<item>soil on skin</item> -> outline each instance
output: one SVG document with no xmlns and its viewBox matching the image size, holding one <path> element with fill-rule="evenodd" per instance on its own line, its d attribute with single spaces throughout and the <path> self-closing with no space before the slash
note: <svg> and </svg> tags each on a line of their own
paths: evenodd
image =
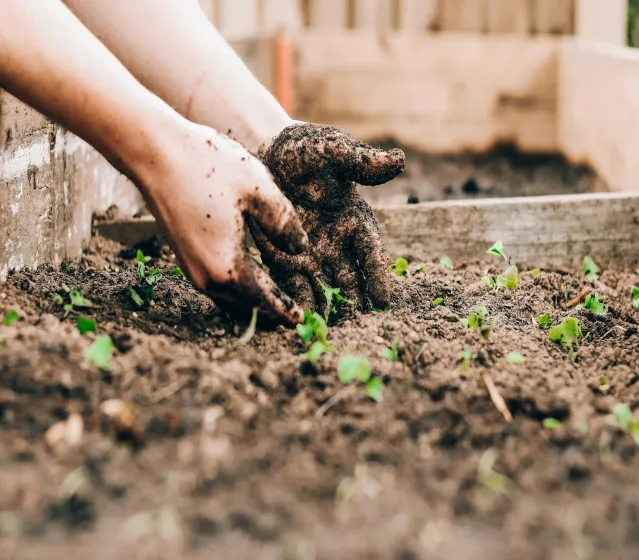
<svg viewBox="0 0 639 560">
<path fill-rule="evenodd" d="M 383 559 L 637 558 L 639 554 L 639 476 L 637 446 L 629 435 L 605 423 L 617 403 L 639 404 L 639 314 L 632 308 L 630 290 L 639 280 L 637 270 L 606 270 L 595 287 L 610 311 L 603 316 L 564 308 L 566 302 L 589 286 L 580 271 L 544 270 L 537 276 L 523 273 L 517 292 L 489 292 L 479 282 L 489 264 L 475 262 L 457 263 L 454 272 L 429 262 L 419 274 L 413 261 L 408 278 L 393 278 L 393 311 L 343 319 L 329 329 L 336 355 L 324 355 L 314 370 L 299 355 L 304 349 L 296 330 L 259 331 L 247 345 L 237 343 L 243 330 L 223 315 L 184 279 L 168 273 L 175 263 L 167 249 L 145 247 L 165 276 L 159 284 L 153 306 L 137 308 L 125 291 L 129 282 L 136 282 L 135 259 L 117 256 L 121 248 L 98 240 L 84 258 L 64 271 L 49 268 L 13 274 L 0 289 L 0 315 L 14 308 L 22 317 L 14 326 L 0 326 L 0 511 L 0 557 L 16 559 L 120 558 Z M 98 320 L 98 335 L 110 334 L 115 346 L 112 370 L 102 371 L 82 357 L 95 336 L 78 334 L 75 318 L 52 300 L 63 284 L 79 289 L 95 305 L 84 313 Z M 359 390 L 339 401 L 318 420 L 317 410 L 343 389 L 336 372 L 339 355 L 364 355 L 386 385 L 383 404 L 374 403 Z M 579 317 L 586 335 L 574 364 L 535 319 L 548 312 L 555 324 L 568 315 Z M 457 320 L 484 304 L 497 324 L 488 343 Z M 112 422 L 101 414 L 101 404 L 110 399 L 124 399 L 138 417 L 114 435 Z M 71 447 L 47 430 L 76 413 L 85 421 L 81 441 Z M 515 419 L 509 424 L 492 403 L 482 379 L 489 374 Z M 476 354 L 469 370 L 456 375 L 458 353 L 467 348 Z M 399 361 L 393 363 L 378 356 L 399 338 Z M 522 353 L 527 363 L 516 367 L 503 359 L 510 352 Z M 554 431 L 543 427 L 547 417 L 560 422 Z M 494 456 L 494 466 L 477 474 L 481 459 L 487 465 Z M 445 305 L 431 306 L 441 296 Z"/>
<path fill-rule="evenodd" d="M 409 163 L 405 173 L 388 185 L 362 190 L 368 201 L 375 205 L 395 205 L 442 200 L 551 195 L 607 191 L 605 183 L 587 166 L 570 164 L 561 154 L 535 154 L 523 153 L 513 146 L 504 145 L 482 154 L 456 154 L 452 155 L 426 154 L 401 146 Z M 388 141 L 381 144 L 388 149 L 398 147 L 396 142 Z"/>
</svg>

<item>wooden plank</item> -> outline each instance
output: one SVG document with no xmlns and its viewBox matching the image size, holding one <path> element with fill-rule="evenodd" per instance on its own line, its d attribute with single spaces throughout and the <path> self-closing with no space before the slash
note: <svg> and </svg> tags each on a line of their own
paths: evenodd
<svg viewBox="0 0 639 560">
<path fill-rule="evenodd" d="M 353 25 L 354 29 L 384 31 L 392 28 L 395 19 L 393 11 L 396 6 L 395 0 L 353 0 Z"/>
<path fill-rule="evenodd" d="M 533 14 L 533 27 L 535 33 L 542 34 L 564 35 L 572 34 L 574 29 L 574 0 L 535 0 Z"/>
<path fill-rule="evenodd" d="M 347 25 L 347 0 L 311 0 L 310 9 L 310 28 L 315 29 L 330 30 L 345 29 Z"/>
<path fill-rule="evenodd" d="M 372 34 L 343 34 L 327 37 L 325 33 L 308 33 L 298 39 L 298 52 L 296 115 L 300 119 L 343 126 L 366 142 L 381 138 L 392 138 L 418 150 L 439 152 L 480 151 L 490 148 L 496 142 L 515 142 L 523 149 L 552 152 L 556 147 L 556 107 L 559 40 L 554 38 L 531 39 L 521 36 L 461 34 L 390 34 L 382 43 Z"/>
<path fill-rule="evenodd" d="M 218 27 L 226 39 L 240 39 L 255 36 L 258 31 L 259 17 L 258 0 L 217 0 L 218 3 L 217 14 L 219 18 Z"/>
<path fill-rule="evenodd" d="M 399 6 L 399 29 L 405 31 L 412 31 L 423 32 L 429 30 L 435 30 L 440 28 L 441 24 L 439 17 L 440 13 L 438 0 L 401 0 Z"/>
<path fill-rule="evenodd" d="M 450 31 L 473 32 L 484 33 L 487 28 L 487 0 L 442 0 L 441 8 L 442 12 L 442 31 Z"/>
<path fill-rule="evenodd" d="M 302 12 L 298 0 L 260 0 L 259 5 L 259 23 L 260 31 L 266 33 L 277 33 L 282 32 L 290 34 L 297 33 L 302 27 Z"/>
<path fill-rule="evenodd" d="M 529 0 L 488 0 L 488 33 L 504 33 L 529 34 L 532 26 Z"/>
<path fill-rule="evenodd" d="M 528 263 L 537 266 L 559 266 L 580 265 L 585 255 L 590 255 L 599 263 L 636 263 L 639 258 L 639 239 L 636 222 L 639 215 L 639 195 L 617 194 L 587 194 L 521 198 L 491 199 L 429 203 L 391 208 L 375 208 L 375 215 L 390 255 L 431 259 L 447 255 L 454 259 L 467 258 L 485 258 L 486 250 L 498 239 L 502 240 L 515 261 Z M 130 245 L 160 233 L 153 218 L 142 218 L 99 223 L 94 226 L 99 235 Z"/>
<path fill-rule="evenodd" d="M 603 2 L 599 0 L 577 0 L 575 22 L 576 35 L 585 39 L 618 45 L 625 46 L 627 38 L 628 0 L 607 0 Z"/>
</svg>

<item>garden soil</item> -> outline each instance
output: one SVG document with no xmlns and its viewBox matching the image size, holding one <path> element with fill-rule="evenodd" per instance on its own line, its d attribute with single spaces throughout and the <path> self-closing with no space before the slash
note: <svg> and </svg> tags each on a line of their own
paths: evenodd
<svg viewBox="0 0 639 560">
<path fill-rule="evenodd" d="M 152 245 L 143 247 L 164 274 L 151 306 L 136 307 L 125 288 L 136 281 L 135 253 L 98 238 L 82 259 L 65 267 L 15 273 L 0 288 L 0 316 L 14 308 L 21 317 L 16 324 L 0 327 L 0 558 L 6 559 L 206 559 L 570 559 L 639 557 L 639 459 L 633 438 L 606 421 L 618 403 L 639 404 L 639 314 L 632 309 L 631 286 L 639 282 L 637 270 L 609 268 L 593 286 L 610 309 L 604 316 L 566 308 L 567 302 L 591 286 L 579 270 L 545 269 L 537 276 L 522 272 L 518 291 L 489 291 L 479 282 L 486 270 L 501 271 L 499 262 L 458 262 L 451 271 L 432 261 L 418 274 L 412 261 L 409 277 L 395 277 L 391 312 L 338 317 L 328 336 L 337 353 L 322 355 L 315 369 L 299 355 L 305 350 L 296 330 L 261 330 L 245 345 L 239 340 L 247 325 L 236 325 L 184 279 L 169 273 L 176 263 L 168 249 Z M 111 371 L 103 371 L 83 357 L 96 335 L 79 335 L 75 316 L 54 301 L 55 293 L 66 297 L 62 284 L 79 291 L 94 304 L 84 314 L 97 320 L 97 335 L 110 335 L 115 347 Z M 386 386 L 382 404 L 369 399 L 361 388 L 345 391 L 337 376 L 339 355 L 365 355 Z M 536 319 L 546 312 L 556 324 L 569 315 L 579 318 L 586 335 L 573 362 Z M 459 322 L 481 304 L 497 322 L 488 342 Z M 513 417 L 509 423 L 496 407 L 485 385 L 492 381 Z M 391 363 L 378 354 L 399 338 L 399 360 Z M 466 348 L 474 353 L 468 371 L 460 370 L 459 353 Z M 524 365 L 509 364 L 504 358 L 513 351 L 525 357 Z"/>
</svg>

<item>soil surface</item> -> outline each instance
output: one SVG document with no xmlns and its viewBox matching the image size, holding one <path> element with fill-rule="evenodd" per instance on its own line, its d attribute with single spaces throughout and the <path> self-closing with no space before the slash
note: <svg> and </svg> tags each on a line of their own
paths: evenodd
<svg viewBox="0 0 639 560">
<path fill-rule="evenodd" d="M 383 559 L 537 559 L 637 558 L 639 554 L 639 456 L 631 436 L 605 422 L 617 404 L 639 405 L 639 315 L 631 306 L 630 289 L 639 282 L 637 270 L 605 270 L 595 287 L 610 311 L 602 316 L 564 308 L 569 300 L 591 286 L 580 271 L 546 269 L 536 276 L 522 272 L 517 292 L 489 291 L 479 283 L 487 268 L 500 272 L 499 263 L 459 262 L 452 271 L 430 262 L 417 274 L 412 262 L 409 277 L 393 277 L 393 306 L 391 312 L 340 318 L 328 334 L 337 354 L 322 355 L 315 369 L 298 356 L 305 350 L 296 330 L 259 331 L 246 345 L 238 341 L 246 326 L 237 326 L 184 279 L 168 273 L 175 265 L 169 250 L 151 245 L 143 248 L 163 274 L 153 304 L 137 307 L 125 288 L 136 279 L 135 253 L 98 239 L 82 260 L 63 268 L 14 273 L 0 288 L 0 316 L 15 309 L 21 319 L 0 329 L 0 555 L 4 559 L 120 558 Z M 94 303 L 84 314 L 97 320 L 97 335 L 109 334 L 115 345 L 111 371 L 103 371 L 83 357 L 96 335 L 79 335 L 74 314 L 67 315 L 53 295 L 67 297 L 63 283 Z M 345 393 L 336 373 L 339 355 L 366 355 L 376 376 L 386 383 L 382 404 L 368 399 L 362 390 Z M 578 317 L 586 334 L 574 363 L 536 320 L 548 312 L 555 325 L 568 315 Z M 457 320 L 483 304 L 497 323 L 488 342 Z M 495 407 L 485 385 L 492 380 L 513 416 L 509 423 Z M 399 361 L 390 362 L 377 354 L 399 338 Z M 458 355 L 466 348 L 474 354 L 468 371 L 459 371 Z M 504 359 L 511 351 L 522 354 L 526 363 L 514 366 Z M 336 395 L 344 396 L 318 419 L 317 410 Z M 435 298 L 444 298 L 444 305 L 433 307 Z"/>
<path fill-rule="evenodd" d="M 406 155 L 407 171 L 390 184 L 362 191 L 370 202 L 376 205 L 402 205 L 407 202 L 412 203 L 445 200 L 500 197 L 535 196 L 561 194 L 572 194 L 607 191 L 606 185 L 589 167 L 571 164 L 560 154 L 535 154 L 523 153 L 508 145 L 504 145 L 482 154 L 456 154 L 452 155 L 426 154 L 401 146 Z M 390 141 L 380 143 L 387 149 L 398 147 L 396 143 Z"/>
</svg>

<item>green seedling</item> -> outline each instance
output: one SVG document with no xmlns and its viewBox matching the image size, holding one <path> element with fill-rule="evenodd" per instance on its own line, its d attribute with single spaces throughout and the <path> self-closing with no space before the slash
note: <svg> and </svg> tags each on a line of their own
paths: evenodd
<svg viewBox="0 0 639 560">
<path fill-rule="evenodd" d="M 415 270 L 416 275 L 417 274 L 423 272 L 425 268 L 426 267 L 422 264 L 423 265 L 418 265 Z"/>
<path fill-rule="evenodd" d="M 490 275 L 486 274 L 488 275 L 483 276 L 481 280 L 481 284 L 487 287 L 491 291 L 496 289 L 497 285 L 494 278 Z"/>
<path fill-rule="evenodd" d="M 495 242 L 495 243 L 487 252 L 487 254 L 490 254 L 502 257 L 508 263 L 508 259 L 504 251 L 504 245 L 502 241 L 499 240 Z"/>
<path fill-rule="evenodd" d="M 73 308 L 89 308 L 93 307 L 93 303 L 87 299 L 83 297 L 80 291 L 76 289 L 69 292 L 69 297 Z"/>
<path fill-rule="evenodd" d="M 577 310 L 584 309 L 590 310 L 594 314 L 601 315 L 606 314 L 608 310 L 606 305 L 600 302 L 598 294 L 594 293 L 587 296 L 583 304 L 576 307 Z"/>
<path fill-rule="evenodd" d="M 170 274 L 180 277 L 183 277 L 184 275 L 183 271 L 178 266 L 170 271 Z"/>
<path fill-rule="evenodd" d="M 543 420 L 543 427 L 548 430 L 554 430 L 558 429 L 561 425 L 561 424 L 557 419 L 553 418 L 547 418 Z"/>
<path fill-rule="evenodd" d="M 155 296 L 155 287 L 164 277 L 157 268 L 149 268 L 147 264 L 152 258 L 148 256 L 145 256 L 141 250 L 138 250 L 136 255 L 138 275 L 140 280 L 138 286 L 134 286 L 130 283 L 126 288 L 133 302 L 139 307 L 154 300 Z"/>
<path fill-rule="evenodd" d="M 347 356 L 341 358 L 338 367 L 338 373 L 340 381 L 344 384 L 348 385 L 354 382 L 360 382 L 365 384 L 366 395 L 370 398 L 378 402 L 382 402 L 383 398 L 383 390 L 384 386 L 382 380 L 378 378 L 371 378 L 372 374 L 369 362 L 365 357 L 357 356 Z"/>
<path fill-rule="evenodd" d="M 440 298 L 435 299 L 432 303 L 432 306 L 435 307 L 440 306 L 444 304 L 444 299 L 440 297 Z"/>
<path fill-rule="evenodd" d="M 464 349 L 458 354 L 457 358 L 458 366 L 453 373 L 453 377 L 459 377 L 461 373 L 467 372 L 470 368 L 471 362 L 474 357 L 472 350 Z"/>
<path fill-rule="evenodd" d="M 331 351 L 329 347 L 325 344 L 316 340 L 310 347 L 302 356 L 304 358 L 310 363 L 315 367 L 319 358 L 323 354 Z"/>
<path fill-rule="evenodd" d="M 69 273 L 71 266 L 72 263 L 69 261 L 63 265 L 62 268 L 65 273 Z"/>
<path fill-rule="evenodd" d="M 380 309 L 373 306 L 371 310 L 375 313 L 388 313 L 391 311 L 391 307 L 389 304 L 384 310 Z"/>
<path fill-rule="evenodd" d="M 72 289 L 66 284 L 62 282 L 61 289 L 66 293 L 70 303 L 65 303 L 65 297 L 61 294 L 56 294 L 54 297 L 54 302 L 59 305 L 63 305 L 63 308 L 67 314 L 77 312 L 77 308 L 89 308 L 93 307 L 93 303 L 82 295 L 79 289 Z"/>
<path fill-rule="evenodd" d="M 384 358 L 392 362 L 399 360 L 399 354 L 398 350 L 400 342 L 399 338 L 395 338 L 392 343 L 391 349 L 385 349 L 379 352 L 380 357 Z"/>
<path fill-rule="evenodd" d="M 338 305 L 342 303 L 350 305 L 354 305 L 354 301 L 347 299 L 341 295 L 341 288 L 332 288 L 326 285 L 317 277 L 317 280 L 321 287 L 326 301 L 326 307 L 324 317 L 327 322 L 331 313 L 336 314 Z"/>
<path fill-rule="evenodd" d="M 514 290 L 518 289 L 518 270 L 516 266 L 510 266 L 504 273 L 503 275 L 499 275 L 496 280 L 498 286 L 505 289 Z"/>
<path fill-rule="evenodd" d="M 389 271 L 394 271 L 396 276 L 400 277 L 408 274 L 408 261 L 404 258 L 400 257 L 395 260 L 397 261 L 389 267 Z"/>
<path fill-rule="evenodd" d="M 639 311 L 639 287 L 633 286 L 631 291 L 633 302 L 633 306 L 636 311 Z"/>
<path fill-rule="evenodd" d="M 539 269 L 534 269 L 529 272 L 532 276 L 537 276 L 541 274 L 541 270 Z"/>
<path fill-rule="evenodd" d="M 248 327 L 244 334 L 238 339 L 238 344 L 243 345 L 248 344 L 252 339 L 256 333 L 256 329 L 258 313 L 259 309 L 255 307 L 252 312 L 252 317 Z"/>
<path fill-rule="evenodd" d="M 139 277 L 143 279 L 145 278 L 146 264 L 151 260 L 151 256 L 145 256 L 142 250 L 138 250 L 136 256 Z"/>
<path fill-rule="evenodd" d="M 131 283 L 129 283 L 127 287 L 128 292 L 132 300 L 136 305 L 140 307 L 144 305 L 144 301 L 137 292 Z"/>
<path fill-rule="evenodd" d="M 11 310 L 9 311 L 8 311 L 3 320 L 2 324 L 6 326 L 9 326 L 15 324 L 19 319 L 19 315 L 17 311 L 15 310 Z"/>
<path fill-rule="evenodd" d="M 513 483 L 509 478 L 495 471 L 494 466 L 497 459 L 497 455 L 494 449 L 489 449 L 481 456 L 477 469 L 477 479 L 479 486 L 475 490 L 472 498 L 473 504 L 478 511 L 483 512 L 488 512 L 492 510 L 499 497 L 508 495 L 512 488 Z"/>
<path fill-rule="evenodd" d="M 89 332 L 96 332 L 97 326 L 95 320 L 82 316 L 78 317 L 77 326 L 79 331 L 82 336 Z"/>
<path fill-rule="evenodd" d="M 496 319 L 491 319 L 486 308 L 483 306 L 478 306 L 475 312 L 467 317 L 459 320 L 470 330 L 477 330 L 485 340 L 488 340 L 494 329 L 496 323 Z"/>
<path fill-rule="evenodd" d="M 549 313 L 546 313 L 538 317 L 537 322 L 539 326 L 550 326 L 552 325 L 552 321 L 551 317 Z"/>
<path fill-rule="evenodd" d="M 583 266 L 584 274 L 589 281 L 594 282 L 599 280 L 601 270 L 596 264 L 592 258 L 586 255 L 583 262 Z"/>
<path fill-rule="evenodd" d="M 559 325 L 552 327 L 549 332 L 550 339 L 554 342 L 561 344 L 562 347 L 567 348 L 574 352 L 579 346 L 579 342 L 583 335 L 581 326 L 578 320 L 572 317 L 568 317 Z"/>
<path fill-rule="evenodd" d="M 333 351 L 327 340 L 328 332 L 328 328 L 326 322 L 322 316 L 317 313 L 306 310 L 304 314 L 304 325 L 297 325 L 297 330 L 302 340 L 306 346 L 313 340 L 317 341 L 323 344 L 329 350 Z"/>
<path fill-rule="evenodd" d="M 84 358 L 91 362 L 104 371 L 108 371 L 112 369 L 111 360 L 113 349 L 113 345 L 109 336 L 101 336 L 95 340 L 91 347 L 87 348 L 84 353 Z"/>
<path fill-rule="evenodd" d="M 452 260 L 448 257 L 443 257 L 440 261 L 440 266 L 443 268 L 449 269 L 450 270 L 454 270 L 454 265 Z"/>
<path fill-rule="evenodd" d="M 638 446 L 639 444 L 639 419 L 634 418 L 628 405 L 619 403 L 614 409 L 613 413 L 606 418 L 606 423 L 612 426 L 620 429 L 629 435 Z"/>
<path fill-rule="evenodd" d="M 505 361 L 510 364 L 517 365 L 521 365 L 525 364 L 525 358 L 519 353 L 510 353 L 505 357 Z"/>
</svg>

